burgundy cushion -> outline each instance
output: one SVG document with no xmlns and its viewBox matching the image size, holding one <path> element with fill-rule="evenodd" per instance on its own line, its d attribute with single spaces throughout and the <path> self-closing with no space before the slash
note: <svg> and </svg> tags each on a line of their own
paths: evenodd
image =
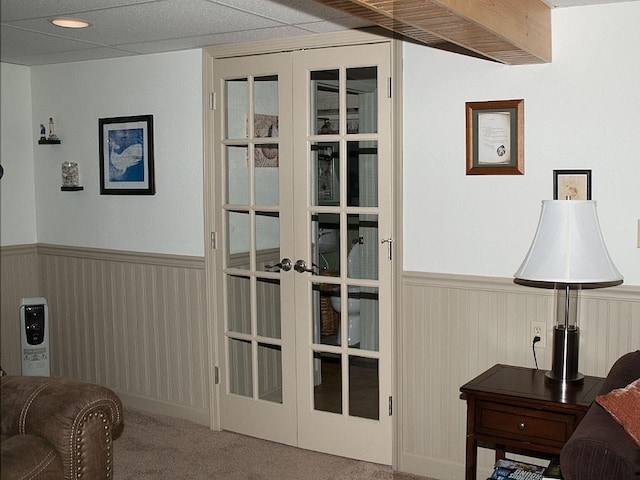
<svg viewBox="0 0 640 480">
<path fill-rule="evenodd" d="M 640 378 L 623 388 L 614 389 L 607 394 L 596 397 L 596 401 L 618 422 L 640 447 Z"/>
</svg>

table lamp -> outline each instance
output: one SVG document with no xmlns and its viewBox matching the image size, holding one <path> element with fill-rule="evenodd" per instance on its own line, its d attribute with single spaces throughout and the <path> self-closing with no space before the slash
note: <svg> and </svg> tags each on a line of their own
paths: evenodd
<svg viewBox="0 0 640 480">
<path fill-rule="evenodd" d="M 584 377 L 578 370 L 579 329 L 577 321 L 578 307 L 578 293 L 581 288 L 598 288 L 622 284 L 623 277 L 617 269 L 609 255 L 600 229 L 595 201 L 569 200 L 544 200 L 542 204 L 542 209 L 537 230 L 530 248 L 521 266 L 514 275 L 516 283 L 530 286 L 556 289 L 556 322 L 553 333 L 552 368 L 545 374 L 547 381 L 566 384 L 583 382 Z"/>
</svg>

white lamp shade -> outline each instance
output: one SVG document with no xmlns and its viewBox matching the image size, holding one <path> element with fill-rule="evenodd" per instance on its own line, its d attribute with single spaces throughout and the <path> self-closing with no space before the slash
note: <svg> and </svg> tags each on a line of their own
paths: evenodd
<svg viewBox="0 0 640 480">
<path fill-rule="evenodd" d="M 571 284 L 584 284 L 622 281 L 623 277 L 617 269 L 609 255 L 600 230 L 595 201 L 563 200 L 544 200 L 542 204 L 542 209 L 537 230 L 531 246 L 521 266 L 514 275 L 516 279 L 540 282 L 547 282 Z"/>
</svg>

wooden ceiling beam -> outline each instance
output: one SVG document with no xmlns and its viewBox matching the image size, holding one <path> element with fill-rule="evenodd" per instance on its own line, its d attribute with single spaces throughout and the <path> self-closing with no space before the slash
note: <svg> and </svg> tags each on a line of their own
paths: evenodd
<svg viewBox="0 0 640 480">
<path fill-rule="evenodd" d="M 382 27 L 430 46 L 452 50 L 452 44 L 498 62 L 511 65 L 546 63 L 551 62 L 551 17 L 550 8 L 540 0 L 315 0 L 366 19 Z"/>
</svg>

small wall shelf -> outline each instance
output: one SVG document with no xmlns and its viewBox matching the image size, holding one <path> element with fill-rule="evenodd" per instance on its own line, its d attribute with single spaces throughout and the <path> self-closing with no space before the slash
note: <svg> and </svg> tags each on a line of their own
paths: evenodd
<svg viewBox="0 0 640 480">
<path fill-rule="evenodd" d="M 84 187 L 80 186 L 62 186 L 61 189 L 61 191 L 79 191 L 84 190 Z"/>
<path fill-rule="evenodd" d="M 38 139 L 38 144 L 42 145 L 53 144 L 59 144 L 62 142 L 58 139 L 55 140 L 51 139 L 40 139 L 39 141 Z"/>
</svg>

